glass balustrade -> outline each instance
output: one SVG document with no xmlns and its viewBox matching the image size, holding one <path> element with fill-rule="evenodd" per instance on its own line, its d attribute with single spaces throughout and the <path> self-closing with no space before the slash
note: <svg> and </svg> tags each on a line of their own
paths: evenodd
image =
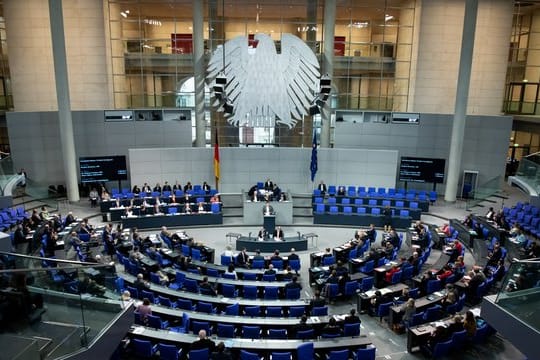
<svg viewBox="0 0 540 360">
<path fill-rule="evenodd" d="M 89 346 L 114 320 L 121 313 L 124 304 L 120 299 L 120 294 L 115 288 L 116 270 L 114 264 L 93 264 L 62 260 L 37 256 L 26 256 L 0 252 L 0 327 L 3 331 L 0 335 L 0 346 L 3 350 L 1 358 L 50 359 L 59 357 Z"/>
<path fill-rule="evenodd" d="M 497 295 L 495 302 L 501 307 L 512 314 L 519 319 L 535 329 L 540 331 L 540 319 L 537 315 L 537 310 L 540 306 L 540 259 L 535 260 L 521 261 L 512 263 L 502 283 L 501 289 Z"/>
</svg>

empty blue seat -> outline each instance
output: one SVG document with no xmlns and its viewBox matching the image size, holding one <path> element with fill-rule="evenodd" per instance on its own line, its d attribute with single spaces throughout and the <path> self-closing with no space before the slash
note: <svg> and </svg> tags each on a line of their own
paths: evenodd
<svg viewBox="0 0 540 360">
<path fill-rule="evenodd" d="M 371 214 L 374 215 L 380 215 L 381 213 L 381 209 L 376 207 L 377 208 L 372 208 L 371 210 Z"/>
<path fill-rule="evenodd" d="M 329 214 L 336 215 L 338 214 L 338 207 L 336 206 L 330 206 L 329 212 L 331 213 Z"/>
<path fill-rule="evenodd" d="M 343 209 L 344 216 L 345 215 L 352 215 L 352 207 L 348 206 L 345 206 Z"/>
<path fill-rule="evenodd" d="M 357 213 L 360 214 L 366 214 L 366 208 L 364 207 L 358 207 L 357 209 Z"/>
</svg>

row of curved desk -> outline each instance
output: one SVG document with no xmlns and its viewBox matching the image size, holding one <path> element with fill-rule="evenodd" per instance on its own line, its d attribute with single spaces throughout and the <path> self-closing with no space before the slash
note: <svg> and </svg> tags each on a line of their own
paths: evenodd
<svg viewBox="0 0 540 360">
<path fill-rule="evenodd" d="M 159 228 L 163 226 L 172 227 L 197 226 L 204 225 L 219 225 L 223 224 L 223 217 L 222 213 L 197 213 L 195 214 L 185 214 L 163 215 L 151 215 L 136 217 L 123 217 L 121 221 L 124 228 L 135 228 L 142 229 Z"/>
</svg>

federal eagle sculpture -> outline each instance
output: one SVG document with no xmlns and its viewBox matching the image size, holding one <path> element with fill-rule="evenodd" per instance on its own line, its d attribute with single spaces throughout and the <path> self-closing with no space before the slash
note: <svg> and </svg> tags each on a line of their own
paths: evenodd
<svg viewBox="0 0 540 360">
<path fill-rule="evenodd" d="M 271 37 L 265 34 L 256 34 L 252 42 L 254 46 L 249 47 L 249 39 L 245 36 L 240 36 L 228 41 L 222 46 L 217 47 L 209 62 L 207 80 L 211 86 L 216 85 L 216 79 L 226 80 L 222 93 L 214 93 L 217 99 L 213 105 L 226 105 L 226 116 L 229 123 L 235 126 L 248 126 L 252 127 L 265 122 L 280 123 L 292 128 L 308 113 L 318 91 L 320 74 L 318 61 L 313 51 L 299 38 L 290 34 L 283 34 L 281 40 L 281 54 L 277 53 L 274 42 Z"/>
</svg>

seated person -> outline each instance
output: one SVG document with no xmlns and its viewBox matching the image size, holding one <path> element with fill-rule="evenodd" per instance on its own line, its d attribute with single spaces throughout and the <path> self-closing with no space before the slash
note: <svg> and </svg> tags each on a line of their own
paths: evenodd
<svg viewBox="0 0 540 360">
<path fill-rule="evenodd" d="M 370 224 L 369 228 L 366 232 L 367 238 L 371 241 L 369 242 L 374 243 L 376 240 L 376 231 L 375 226 L 374 224 Z"/>
<path fill-rule="evenodd" d="M 284 288 L 286 293 L 286 290 L 291 289 L 302 289 L 302 287 L 300 283 L 298 283 L 298 278 L 295 276 L 293 276 L 291 281 L 286 284 Z"/>
<path fill-rule="evenodd" d="M 321 297 L 321 294 L 319 290 L 316 290 L 314 294 L 314 297 L 310 300 L 309 307 L 311 309 L 313 309 L 315 307 L 321 307 L 326 305 L 326 301 L 325 299 Z"/>
<path fill-rule="evenodd" d="M 392 265 L 392 267 L 386 272 L 385 276 L 385 280 L 387 283 L 391 283 L 393 274 L 394 274 L 400 271 L 400 268 L 396 265 Z"/>
<path fill-rule="evenodd" d="M 339 327 L 336 320 L 333 316 L 329 320 L 328 324 L 322 329 L 322 334 L 335 335 L 341 336 L 342 332 L 340 325 Z"/>
<path fill-rule="evenodd" d="M 447 341 L 448 339 L 448 334 L 445 327 L 443 326 L 437 326 L 435 330 L 432 333 L 428 340 L 427 345 L 427 346 L 433 350 L 436 344 L 442 342 Z"/>
<path fill-rule="evenodd" d="M 291 248 L 291 252 L 288 257 L 288 260 L 299 260 L 299 256 L 295 253 L 295 248 Z"/>
<path fill-rule="evenodd" d="M 272 264 L 269 264 L 269 265 L 268 269 L 265 270 L 263 274 L 266 275 L 273 275 L 277 274 L 277 273 Z"/>
<path fill-rule="evenodd" d="M 199 289 L 200 287 L 201 294 L 213 296 L 217 296 L 217 292 L 216 287 L 209 283 L 208 278 L 207 276 L 204 276 L 202 281 L 199 285 Z"/>
<path fill-rule="evenodd" d="M 452 243 L 450 251 L 450 257 L 448 261 L 449 262 L 455 262 L 459 256 L 461 256 L 463 252 L 463 246 L 460 241 L 456 239 Z"/>
<path fill-rule="evenodd" d="M 370 301 L 370 306 L 368 310 L 369 315 L 371 316 L 375 316 L 379 306 L 380 305 L 389 301 L 390 300 L 379 291 L 381 290 L 377 290 L 375 291 L 375 295 Z"/>
<path fill-rule="evenodd" d="M 204 205 L 204 203 L 203 202 L 199 202 L 198 205 L 197 210 L 199 213 L 203 213 L 206 212 Z"/>
<path fill-rule="evenodd" d="M 321 193 L 322 196 L 324 196 L 327 190 L 327 188 L 326 184 L 322 181 L 320 181 L 319 186 L 318 184 L 317 188 Z"/>
<path fill-rule="evenodd" d="M 282 257 L 280 255 L 280 254 L 279 250 L 276 249 L 273 254 L 271 258 L 270 257 L 270 261 L 279 260 L 277 261 L 282 260 Z"/>
<path fill-rule="evenodd" d="M 230 263 L 228 266 L 227 270 L 224 273 L 224 275 L 228 275 L 230 277 L 234 278 L 235 280 L 238 279 L 237 274 L 235 270 L 235 267 L 233 263 Z"/>
<path fill-rule="evenodd" d="M 454 274 L 450 265 L 446 264 L 438 273 L 437 271 L 437 279 L 438 279 L 444 282 L 446 279 L 452 275 Z"/>
<path fill-rule="evenodd" d="M 236 262 L 239 267 L 243 267 L 244 268 L 248 266 L 249 262 L 249 256 L 247 253 L 247 252 L 246 248 L 243 248 L 241 252 L 236 256 Z"/>
<path fill-rule="evenodd" d="M 349 315 L 346 316 L 344 320 L 345 325 L 346 324 L 361 323 L 361 321 L 358 315 L 356 315 L 356 309 L 352 308 L 354 309 L 351 309 Z"/>
<path fill-rule="evenodd" d="M 202 190 L 207 194 L 209 194 L 211 190 L 211 186 L 205 181 L 204 181 L 202 186 Z"/>
<path fill-rule="evenodd" d="M 494 247 L 492 252 L 488 254 L 488 260 L 486 266 L 496 266 L 503 255 L 502 249 L 499 242 L 494 243 Z"/>
<path fill-rule="evenodd" d="M 274 186 L 272 190 L 272 197 L 271 195 L 272 200 L 277 201 L 281 201 L 281 196 L 282 192 L 280 188 L 279 188 L 277 184 L 274 184 Z"/>
<path fill-rule="evenodd" d="M 336 194 L 338 195 L 336 196 L 345 196 L 346 194 L 346 190 L 344 186 L 339 186 Z"/>
<path fill-rule="evenodd" d="M 153 189 L 153 192 L 157 192 L 161 193 L 162 189 L 159 183 L 156 183 L 156 185 Z"/>
<path fill-rule="evenodd" d="M 266 239 L 267 235 L 266 230 L 263 228 L 261 228 L 258 233 L 257 238 L 258 241 L 264 241 Z"/>
<path fill-rule="evenodd" d="M 278 227 L 276 227 L 273 233 L 273 236 L 274 240 L 279 241 L 284 240 L 284 235 L 283 231 L 279 225 Z"/>
<path fill-rule="evenodd" d="M 493 208 L 494 207 L 490 207 L 488 210 L 488 211 L 485 215 L 486 219 L 492 221 L 494 220 L 495 212 Z"/>
<path fill-rule="evenodd" d="M 191 344 L 190 350 L 195 350 L 208 349 L 209 354 L 213 352 L 215 348 L 215 344 L 211 339 L 207 338 L 206 330 L 202 329 L 201 328 L 198 335 L 199 339 Z"/>
<path fill-rule="evenodd" d="M 191 214 L 192 212 L 189 202 L 188 204 L 187 202 L 184 204 L 183 211 L 185 214 Z"/>
<path fill-rule="evenodd" d="M 313 328 L 311 324 L 307 324 L 307 315 L 303 314 L 301 318 L 299 323 L 293 327 L 293 330 L 294 334 L 298 334 L 298 332 L 312 330 Z"/>
</svg>

